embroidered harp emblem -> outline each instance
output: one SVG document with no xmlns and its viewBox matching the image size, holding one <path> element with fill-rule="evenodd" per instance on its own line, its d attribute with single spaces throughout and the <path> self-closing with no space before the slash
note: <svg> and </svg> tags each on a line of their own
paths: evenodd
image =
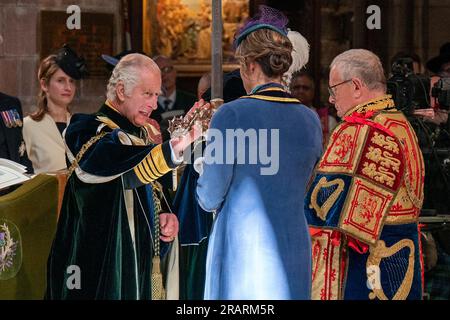
<svg viewBox="0 0 450 320">
<path fill-rule="evenodd" d="M 412 240 L 404 239 L 387 248 L 385 242 L 381 240 L 377 242 L 376 246 L 370 248 L 370 254 L 368 258 L 366 266 L 367 270 L 368 286 L 373 291 L 368 294 L 371 300 L 377 299 L 382 300 L 405 300 L 409 295 L 412 285 L 414 273 L 414 244 Z M 389 282 L 388 288 L 383 288 L 381 278 L 383 270 L 386 274 L 389 273 L 388 278 L 383 283 Z M 386 295 L 386 290 L 392 290 L 388 294 L 391 298 Z M 395 273 L 391 274 L 391 269 L 396 269 Z"/>
<path fill-rule="evenodd" d="M 336 179 L 328 182 L 326 177 L 322 177 L 318 182 L 312 192 L 311 197 L 311 203 L 309 207 L 310 209 L 314 209 L 316 212 L 318 217 L 324 221 L 325 221 L 329 211 L 336 201 L 344 189 L 345 182 L 341 179 Z"/>
</svg>

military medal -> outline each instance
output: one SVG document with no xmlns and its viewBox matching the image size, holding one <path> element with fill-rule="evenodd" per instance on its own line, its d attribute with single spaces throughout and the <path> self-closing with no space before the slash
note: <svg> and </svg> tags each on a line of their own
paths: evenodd
<svg viewBox="0 0 450 320">
<path fill-rule="evenodd" d="M 16 125 L 16 126 L 21 127 L 22 127 L 23 123 L 21 119 L 20 115 L 17 110 L 14 109 L 13 111 L 12 109 L 14 121 Z"/>
<path fill-rule="evenodd" d="M 11 110 L 2 111 L 1 113 L 2 119 L 6 127 L 9 128 L 22 127 L 23 123 L 21 119 L 20 115 L 17 110 L 13 109 L 9 109 Z"/>
<path fill-rule="evenodd" d="M 9 117 L 9 111 L 2 111 L 1 113 L 2 119 L 4 123 L 7 128 L 12 128 L 13 126 L 13 124 Z"/>
<path fill-rule="evenodd" d="M 13 110 L 11 109 L 12 110 L 7 110 L 6 113 L 10 126 L 11 127 L 9 128 L 16 127 L 16 123 L 15 123 Z"/>
</svg>

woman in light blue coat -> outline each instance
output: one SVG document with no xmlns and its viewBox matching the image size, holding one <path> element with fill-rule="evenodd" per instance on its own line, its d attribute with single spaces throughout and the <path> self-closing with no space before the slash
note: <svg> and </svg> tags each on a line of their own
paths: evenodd
<svg viewBox="0 0 450 320">
<path fill-rule="evenodd" d="M 222 106 L 212 118 L 203 161 L 202 172 L 197 185 L 197 195 L 199 203 L 205 211 L 216 213 L 208 249 L 206 270 L 205 299 L 309 299 L 311 283 L 311 242 L 303 210 L 305 189 L 315 164 L 321 155 L 322 133 L 319 119 L 315 113 L 290 96 L 282 84 L 283 76 L 292 64 L 292 43 L 287 36 L 287 19 L 279 12 L 263 6 L 260 15 L 247 23 L 239 32 L 236 41 L 236 56 L 240 62 L 242 79 L 248 95 Z"/>
</svg>

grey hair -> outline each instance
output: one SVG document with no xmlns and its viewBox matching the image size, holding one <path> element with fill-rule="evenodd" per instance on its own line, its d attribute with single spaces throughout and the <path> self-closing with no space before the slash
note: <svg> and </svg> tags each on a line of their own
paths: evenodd
<svg viewBox="0 0 450 320">
<path fill-rule="evenodd" d="M 338 69 L 343 80 L 347 80 L 353 78 L 358 78 L 363 81 L 366 86 L 371 90 L 379 90 L 386 91 L 386 79 L 382 65 L 379 57 L 369 50 L 361 49 L 352 49 L 342 53 L 336 57 L 335 57 L 330 66 L 331 70 L 334 66 Z"/>
<path fill-rule="evenodd" d="M 139 82 L 141 77 L 141 72 L 143 68 L 147 68 L 155 72 L 160 72 L 158 67 L 154 61 L 148 57 L 142 54 L 128 54 L 120 60 L 114 69 L 110 78 L 107 85 L 107 94 L 106 92 L 107 99 L 112 101 L 116 99 L 116 88 L 119 82 L 122 82 L 124 86 L 125 95 L 130 96 L 133 90 Z"/>
</svg>

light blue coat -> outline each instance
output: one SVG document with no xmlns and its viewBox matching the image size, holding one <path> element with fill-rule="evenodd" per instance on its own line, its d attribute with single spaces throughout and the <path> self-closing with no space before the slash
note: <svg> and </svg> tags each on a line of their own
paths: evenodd
<svg viewBox="0 0 450 320">
<path fill-rule="evenodd" d="M 322 133 L 320 121 L 316 113 L 292 98 L 276 84 L 267 84 L 254 94 L 223 105 L 213 117 L 210 128 L 216 129 L 224 134 L 224 143 L 232 140 L 226 138 L 226 129 L 268 129 L 268 152 L 263 152 L 260 142 L 234 148 L 235 155 L 232 162 L 227 164 L 205 163 L 197 185 L 197 195 L 199 203 L 207 212 L 217 211 L 208 249 L 206 272 L 205 299 L 309 299 L 311 283 L 311 245 L 309 233 L 303 210 L 305 190 L 313 169 L 321 154 L 322 148 Z M 270 167 L 266 160 L 265 165 L 259 156 L 257 164 L 250 164 L 248 156 L 250 150 L 259 151 L 266 155 L 272 156 L 272 172 L 276 169 L 276 154 L 278 154 L 278 170 L 273 175 L 262 175 L 261 169 Z M 242 151 L 247 153 L 245 164 L 237 164 Z M 213 153 L 208 154 L 208 146 L 203 156 L 211 162 Z M 278 130 L 278 141 L 274 130 Z M 212 147 L 213 140 L 207 145 Z"/>
</svg>

